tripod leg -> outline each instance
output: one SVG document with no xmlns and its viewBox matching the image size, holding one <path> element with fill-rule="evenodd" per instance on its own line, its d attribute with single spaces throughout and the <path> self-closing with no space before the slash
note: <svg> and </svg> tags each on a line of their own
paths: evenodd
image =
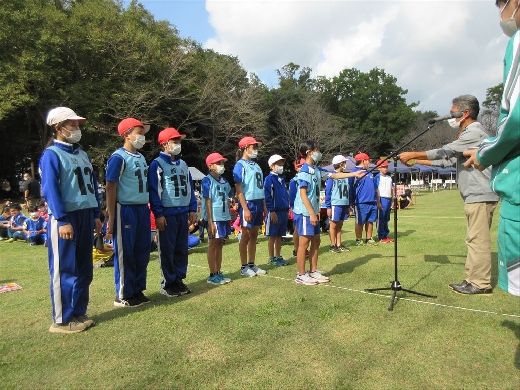
<svg viewBox="0 0 520 390">
<path fill-rule="evenodd" d="M 392 311 L 393 309 L 394 304 L 396 296 L 397 290 L 394 289 L 393 292 L 390 304 L 388 310 L 388 311 Z"/>
<path fill-rule="evenodd" d="M 427 294 L 418 292 L 411 290 L 403 288 L 401 288 L 401 290 L 406 292 L 414 294 L 431 298 L 437 298 L 437 296 Z"/>
</svg>

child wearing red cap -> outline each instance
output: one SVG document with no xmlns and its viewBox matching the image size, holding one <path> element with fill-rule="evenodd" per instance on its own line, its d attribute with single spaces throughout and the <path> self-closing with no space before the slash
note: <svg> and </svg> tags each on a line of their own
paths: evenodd
<svg viewBox="0 0 520 390">
<path fill-rule="evenodd" d="M 202 207 L 202 218 L 206 223 L 208 232 L 209 244 L 207 254 L 207 258 L 210 274 L 207 279 L 207 283 L 215 285 L 221 285 L 231 282 L 231 279 L 225 276 L 221 271 L 222 257 L 222 249 L 226 239 L 231 233 L 231 227 L 230 222 L 231 218 L 228 204 L 228 200 L 232 195 L 231 187 L 229 183 L 222 175 L 225 171 L 224 162 L 228 160 L 218 153 L 212 153 L 206 157 L 206 164 L 209 169 L 209 174 L 201 181 L 201 189 L 203 198 Z"/>
<path fill-rule="evenodd" d="M 378 160 L 376 165 L 379 170 L 379 174 L 376 175 L 374 179 L 375 184 L 379 196 L 378 211 L 378 218 L 377 229 L 379 242 L 384 243 L 389 243 L 395 241 L 388 236 L 390 232 L 388 225 L 390 220 L 392 201 L 392 197 L 394 189 L 394 185 L 391 177 L 388 173 L 388 161 Z"/>
<path fill-rule="evenodd" d="M 136 307 L 151 301 L 143 293 L 146 287 L 147 266 L 149 262 L 150 248 L 150 219 L 148 187 L 148 166 L 143 155 L 137 151 L 145 145 L 145 134 L 149 131 L 150 125 L 146 125 L 134 118 L 125 118 L 118 124 L 118 133 L 123 139 L 123 146 L 115 151 L 107 162 L 106 179 L 106 200 L 108 213 L 107 234 L 112 234 L 114 246 L 114 270 L 116 295 L 113 306 L 122 307 Z"/>
<path fill-rule="evenodd" d="M 369 172 L 360 179 L 349 178 L 349 197 L 351 205 L 355 207 L 355 222 L 356 246 L 362 246 L 366 244 L 373 245 L 377 245 L 377 242 L 372 238 L 373 230 L 373 224 L 377 219 L 377 213 L 378 209 L 377 204 L 379 203 L 377 189 L 374 180 L 373 174 Z M 359 153 L 355 156 L 356 166 L 352 172 L 363 170 L 367 170 L 370 162 L 369 156 L 365 153 Z M 362 240 L 363 230 L 363 225 L 365 228 L 366 239 L 365 244 Z"/>
<path fill-rule="evenodd" d="M 233 175 L 235 183 L 236 195 L 239 200 L 239 213 L 242 232 L 242 236 L 239 245 L 241 264 L 241 275 L 249 277 L 266 274 L 266 271 L 260 268 L 255 265 L 256 247 L 258 232 L 263 223 L 263 215 L 267 215 L 267 211 L 263 184 L 264 180 L 262 171 L 258 164 L 252 160 L 258 156 L 258 147 L 263 143 L 249 136 L 242 138 L 239 142 L 239 148 L 236 154 L 236 163 L 233 171 Z"/>
<path fill-rule="evenodd" d="M 162 279 L 160 293 L 170 298 L 191 293 L 190 288 L 182 281 L 186 278 L 188 263 L 188 252 L 189 226 L 197 222 L 197 203 L 193 181 L 186 162 L 180 158 L 181 148 L 181 140 L 185 138 L 185 134 L 181 134 L 174 128 L 166 128 L 159 133 L 158 141 L 163 149 L 157 158 L 150 163 L 149 175 L 150 203 L 151 209 L 155 217 L 158 234 L 158 249 Z"/>
</svg>

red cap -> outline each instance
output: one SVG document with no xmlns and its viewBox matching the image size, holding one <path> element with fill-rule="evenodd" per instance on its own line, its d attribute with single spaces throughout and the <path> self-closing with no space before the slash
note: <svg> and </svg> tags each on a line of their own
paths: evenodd
<svg viewBox="0 0 520 390">
<path fill-rule="evenodd" d="M 302 158 L 298 161 L 295 161 L 294 164 L 295 169 L 301 167 L 302 167 L 305 162 L 305 160 L 306 159 Z"/>
<path fill-rule="evenodd" d="M 150 125 L 148 124 L 144 124 L 140 121 L 134 118 L 124 118 L 118 125 L 118 131 L 119 135 L 123 136 L 126 132 L 135 127 L 139 126 L 144 128 L 145 132 L 145 133 L 149 131 L 150 127 Z"/>
<path fill-rule="evenodd" d="M 170 139 L 179 138 L 183 139 L 187 136 L 179 133 L 177 129 L 173 128 L 165 128 L 160 132 L 158 136 L 158 140 L 159 144 L 163 144 L 168 142 Z"/>
<path fill-rule="evenodd" d="M 378 160 L 376 165 L 378 166 L 376 167 L 388 167 L 388 160 Z"/>
<path fill-rule="evenodd" d="M 212 164 L 222 161 L 227 161 L 227 159 L 220 154 L 218 153 L 212 153 L 208 155 L 206 159 L 206 164 L 208 167 Z"/>
<path fill-rule="evenodd" d="M 370 160 L 368 154 L 364 153 L 357 153 L 359 154 L 355 155 L 354 159 L 357 161 Z"/>
<path fill-rule="evenodd" d="M 257 144 L 261 145 L 263 143 L 260 141 L 258 141 L 254 138 L 250 136 L 249 136 L 242 138 L 239 142 L 239 148 L 243 148 L 248 146 L 250 145 Z"/>
</svg>

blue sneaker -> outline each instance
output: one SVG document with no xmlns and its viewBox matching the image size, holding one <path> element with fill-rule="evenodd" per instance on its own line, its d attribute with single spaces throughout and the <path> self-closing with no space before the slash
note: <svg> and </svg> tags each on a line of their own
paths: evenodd
<svg viewBox="0 0 520 390">
<path fill-rule="evenodd" d="M 286 266 L 290 263 L 288 261 L 284 260 L 282 256 L 275 256 L 275 265 L 278 266 Z"/>
<path fill-rule="evenodd" d="M 224 284 L 223 282 L 218 275 L 211 276 L 207 278 L 207 282 L 208 284 L 219 285 Z"/>
<path fill-rule="evenodd" d="M 227 277 L 221 272 L 220 271 L 217 275 L 222 282 L 222 284 L 226 284 L 231 282 L 233 280 Z"/>
<path fill-rule="evenodd" d="M 277 258 L 275 255 L 274 257 L 270 257 L 268 261 L 268 265 L 273 265 L 277 266 L 278 265 L 277 262 Z"/>
</svg>

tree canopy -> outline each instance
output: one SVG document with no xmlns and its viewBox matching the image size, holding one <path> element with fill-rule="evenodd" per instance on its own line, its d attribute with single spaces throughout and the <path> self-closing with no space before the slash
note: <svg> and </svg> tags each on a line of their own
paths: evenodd
<svg viewBox="0 0 520 390">
<path fill-rule="evenodd" d="M 205 172 L 204 159 L 207 154 L 217 151 L 229 158 L 228 175 L 233 162 L 239 138 L 251 134 L 264 142 L 260 158 L 261 167 L 266 168 L 268 156 L 277 152 L 290 160 L 297 158 L 300 141 L 307 139 L 318 139 L 327 161 L 335 154 L 363 151 L 375 156 L 385 154 L 420 123 L 437 115 L 433 112 L 422 113 L 415 110 L 417 103 L 406 103 L 407 91 L 399 87 L 396 78 L 377 67 L 365 73 L 355 69 L 344 69 L 337 77 L 312 76 L 312 69 L 291 62 L 278 70 L 278 86 L 269 90 L 255 74 L 247 73 L 238 58 L 202 48 L 196 41 L 181 38 L 176 28 L 165 21 L 157 20 L 136 0 L 125 6 L 118 0 L 20 0 L 1 3 L 0 48 L 3 55 L 0 61 L 0 136 L 7 141 L 0 159 L 0 179 L 8 178 L 14 186 L 23 171 L 34 170 L 52 133 L 44 121 L 48 110 L 57 106 L 67 106 L 88 119 L 83 128 L 82 146 L 87 150 L 101 177 L 109 155 L 122 144 L 115 127 L 122 118 L 131 116 L 153 125 L 142 153 L 150 160 L 158 153 L 157 134 L 163 128 L 172 126 L 188 136 L 183 143 L 183 158 Z M 497 87 L 492 87 L 484 105 L 489 112 L 495 110 L 500 94 Z"/>
</svg>

